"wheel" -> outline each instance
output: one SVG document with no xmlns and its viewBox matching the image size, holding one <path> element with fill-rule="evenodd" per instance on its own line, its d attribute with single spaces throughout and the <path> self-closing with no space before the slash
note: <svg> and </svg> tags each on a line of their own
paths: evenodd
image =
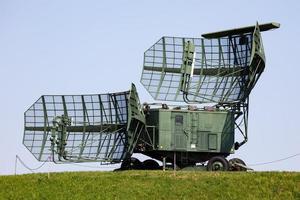
<svg viewBox="0 0 300 200">
<path fill-rule="evenodd" d="M 136 158 L 132 157 L 128 159 L 126 159 L 124 160 L 121 165 L 121 169 L 127 170 L 136 169 L 142 169 L 142 163 Z"/>
<path fill-rule="evenodd" d="M 230 159 L 229 162 L 229 170 L 232 171 L 246 171 L 247 169 L 238 165 L 235 164 L 240 164 L 246 166 L 245 162 L 242 160 L 238 158 L 232 158 L 234 159 Z"/>
<path fill-rule="evenodd" d="M 152 170 L 153 170 L 159 169 L 160 166 L 159 165 L 156 161 L 150 159 L 146 159 L 148 160 L 143 161 L 142 165 L 143 163 L 143 169 Z"/>
<path fill-rule="evenodd" d="M 229 167 L 229 163 L 228 162 L 224 157 L 220 156 L 218 156 L 211 158 L 208 162 L 207 166 L 207 170 L 210 171 L 228 171 Z"/>
</svg>

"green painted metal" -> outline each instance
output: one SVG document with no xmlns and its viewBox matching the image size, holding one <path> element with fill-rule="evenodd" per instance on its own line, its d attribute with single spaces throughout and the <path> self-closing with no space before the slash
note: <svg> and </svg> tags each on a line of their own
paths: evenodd
<svg viewBox="0 0 300 200">
<path fill-rule="evenodd" d="M 47 128 L 46 128 L 49 123 L 47 119 L 47 114 L 48 113 L 44 112 L 44 126 L 43 133 L 44 131 L 43 137 L 43 141 L 42 143 L 40 152 L 39 157 L 38 159 L 40 160 L 43 154 L 46 142 L 46 140 L 48 136 Z M 45 99 L 42 97 L 43 110 L 46 110 Z"/>
<path fill-rule="evenodd" d="M 215 155 L 226 157 L 248 141 L 248 120 L 249 96 L 264 70 L 266 61 L 262 40 L 261 32 L 273 29 L 280 28 L 279 23 L 271 23 L 252 26 L 204 34 L 202 38 L 168 37 L 164 36 L 144 53 L 144 59 L 141 83 L 155 100 L 191 103 L 198 104 L 210 103 L 211 107 L 197 108 L 183 106 L 170 108 L 163 103 L 161 108 L 150 108 L 149 103 L 141 106 L 136 88 L 133 83 L 129 91 L 115 93 L 84 95 L 42 95 L 24 114 L 24 132 L 23 143 L 36 158 L 41 161 L 46 161 L 50 154 L 54 163 L 79 162 L 95 162 L 114 163 L 129 159 L 135 151 L 159 159 L 164 157 L 173 162 L 177 155 L 177 163 L 184 167 L 197 162 L 205 162 Z M 239 132 L 244 138 L 242 142 L 235 141 L 235 136 Z"/>
<path fill-rule="evenodd" d="M 246 33 L 253 32 L 256 27 L 257 26 L 246 26 L 248 27 L 244 27 L 233 29 L 227 30 L 215 32 L 202 34 L 202 37 L 209 39 L 216 38 L 224 37 L 232 35 L 241 35 Z M 274 29 L 280 28 L 280 24 L 275 22 L 270 22 L 272 23 L 268 23 L 259 25 L 259 29 L 262 31 L 266 31 Z"/>
<path fill-rule="evenodd" d="M 132 84 L 132 88 L 128 91 L 116 93 L 88 95 L 45 95 L 38 99 L 24 114 L 24 123 L 25 121 L 23 143 L 39 161 L 46 161 L 50 155 L 55 163 L 72 162 L 88 162 L 92 161 L 109 162 L 119 162 L 132 154 L 135 146 L 140 134 L 145 128 L 145 119 L 142 112 L 135 86 Z"/>
<path fill-rule="evenodd" d="M 186 41 L 188 42 L 185 42 L 183 48 L 184 46 L 183 57 L 183 62 L 181 66 L 181 70 L 180 71 L 182 75 L 182 78 L 180 84 L 180 91 L 187 91 L 189 88 L 190 77 L 193 75 L 194 71 L 193 67 L 194 65 L 195 59 L 194 55 L 195 57 L 194 50 L 195 52 L 195 47 L 190 41 Z"/>
<path fill-rule="evenodd" d="M 180 101 L 202 103 L 232 103 L 246 101 L 250 93 L 264 69 L 265 62 L 264 53 L 260 32 L 260 28 L 264 31 L 280 27 L 275 23 L 259 25 L 219 32 L 205 35 L 208 38 L 194 38 L 164 37 L 157 42 L 144 53 L 144 64 L 141 82 L 154 99 L 165 101 Z M 186 55 L 190 50 L 190 58 Z M 195 61 L 193 62 L 193 56 L 195 56 Z M 189 58 L 189 63 L 186 62 Z"/>
<path fill-rule="evenodd" d="M 176 151 L 199 152 L 214 152 L 231 153 L 234 142 L 234 113 L 230 111 L 219 110 L 213 111 L 197 110 L 199 111 L 165 109 L 152 109 L 150 115 L 154 115 L 148 118 L 147 123 L 156 127 L 158 139 L 155 143 L 155 150 L 162 151 Z"/>
<path fill-rule="evenodd" d="M 145 131 L 145 117 L 140 104 L 138 94 L 137 92 L 134 84 L 132 84 L 132 87 L 130 91 L 128 102 L 128 113 L 130 113 L 127 126 L 128 133 L 127 137 L 129 142 L 127 143 L 129 144 L 126 149 L 127 153 L 127 157 L 130 157 L 132 154 L 141 134 L 141 133 Z"/>
</svg>

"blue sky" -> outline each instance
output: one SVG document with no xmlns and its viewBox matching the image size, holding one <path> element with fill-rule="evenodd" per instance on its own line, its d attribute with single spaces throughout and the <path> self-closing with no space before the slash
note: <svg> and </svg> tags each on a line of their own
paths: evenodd
<svg viewBox="0 0 300 200">
<path fill-rule="evenodd" d="M 128 90 L 132 81 L 136 84 L 142 102 L 152 102 L 151 97 L 139 82 L 142 69 L 143 52 L 162 36 L 178 36 L 199 37 L 202 33 L 249 25 L 253 25 L 257 22 L 263 23 L 275 21 L 281 23 L 281 29 L 262 33 L 267 62 L 265 71 L 250 96 L 249 142 L 233 155 L 240 157 L 250 164 L 276 160 L 293 154 L 300 153 L 299 103 L 300 69 L 298 62 L 300 49 L 299 40 L 300 5 L 299 1 L 260 1 L 256 0 L 246 1 L 194 1 L 190 0 L 180 1 L 161 1 L 157 0 L 147 1 L 138 0 L 102 1 L 70 1 L 47 0 L 33 1 L 1 0 L 0 5 L 0 85 L 1 91 L 0 108 L 1 112 L 0 119 L 1 130 L 0 151 L 0 174 L 10 174 L 14 173 L 15 154 L 19 155 L 28 165 L 34 167 L 40 164 L 22 144 L 23 126 L 23 112 L 43 94 L 74 94 L 101 93 Z M 300 171 L 300 156 L 285 161 L 272 164 L 254 167 L 255 170 L 279 170 Z M 70 165 L 57 165 L 50 163 L 39 171 L 90 170 L 94 169 Z M 18 173 L 27 173 L 26 169 L 18 165 Z"/>
</svg>

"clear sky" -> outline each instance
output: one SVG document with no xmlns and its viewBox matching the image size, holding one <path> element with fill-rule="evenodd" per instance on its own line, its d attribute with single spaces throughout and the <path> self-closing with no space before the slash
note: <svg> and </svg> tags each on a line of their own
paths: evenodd
<svg viewBox="0 0 300 200">
<path fill-rule="evenodd" d="M 132 81 L 136 84 L 140 96 L 141 102 L 152 102 L 151 97 L 139 82 L 142 69 L 143 52 L 162 36 L 180 36 L 199 37 L 202 33 L 256 24 L 256 22 L 265 23 L 274 21 L 282 24 L 280 29 L 262 33 L 267 62 L 265 70 L 250 97 L 249 142 L 233 155 L 240 157 L 249 164 L 271 161 L 295 154 L 300 152 L 300 108 L 298 104 L 300 100 L 300 67 L 298 66 L 300 47 L 299 37 L 300 33 L 300 1 L 261 1 L 257 0 L 245 1 L 206 1 L 186 0 L 182 1 L 174 0 L 170 1 L 154 0 L 149 1 L 137 0 L 104 1 L 48 0 L 0 0 L 0 86 L 1 90 L 0 107 L 0 139 L 0 174 L 10 174 L 14 173 L 15 154 L 19 155 L 30 167 L 41 165 L 22 144 L 23 128 L 23 112 L 43 94 L 78 94 L 111 92 L 128 90 Z M 256 170 L 286 170 L 300 171 L 300 156 L 285 161 L 267 165 L 252 167 Z M 93 169 L 70 165 L 56 165 L 51 163 L 46 165 L 39 171 L 89 170 Z M 18 164 L 18 173 L 24 173 L 30 172 Z M 106 165 L 105 170 L 109 169 Z"/>
</svg>

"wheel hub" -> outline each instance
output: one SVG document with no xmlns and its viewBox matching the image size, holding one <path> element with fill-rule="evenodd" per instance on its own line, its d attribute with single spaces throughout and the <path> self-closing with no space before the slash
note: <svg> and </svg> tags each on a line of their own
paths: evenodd
<svg viewBox="0 0 300 200">
<path fill-rule="evenodd" d="M 220 171 L 224 169 L 224 167 L 223 163 L 216 161 L 218 162 L 214 162 L 213 165 L 213 170 L 216 171 Z"/>
</svg>

